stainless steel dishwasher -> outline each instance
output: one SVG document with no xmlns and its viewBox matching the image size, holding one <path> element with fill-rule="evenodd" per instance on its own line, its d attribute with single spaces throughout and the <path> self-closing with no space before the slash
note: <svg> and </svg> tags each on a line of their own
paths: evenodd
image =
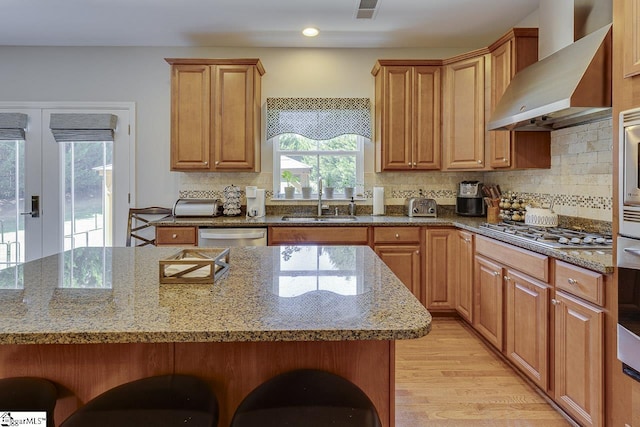
<svg viewBox="0 0 640 427">
<path fill-rule="evenodd" d="M 267 228 L 206 228 L 200 227 L 199 234 L 198 245 L 202 247 L 225 247 L 248 246 L 267 246 Z"/>
</svg>

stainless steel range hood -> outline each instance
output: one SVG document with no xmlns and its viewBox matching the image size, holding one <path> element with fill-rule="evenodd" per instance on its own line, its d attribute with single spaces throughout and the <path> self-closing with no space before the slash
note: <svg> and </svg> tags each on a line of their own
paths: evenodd
<svg viewBox="0 0 640 427">
<path fill-rule="evenodd" d="M 496 107 L 487 125 L 488 130 L 519 130 L 528 131 L 537 130 L 548 131 L 584 123 L 610 116 L 611 112 L 611 25 L 609 24 L 545 58 L 533 64 L 516 74 Z"/>
</svg>

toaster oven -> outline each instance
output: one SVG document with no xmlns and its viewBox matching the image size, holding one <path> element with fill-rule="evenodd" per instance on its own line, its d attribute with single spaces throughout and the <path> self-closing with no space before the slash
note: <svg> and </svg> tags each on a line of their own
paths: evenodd
<svg viewBox="0 0 640 427">
<path fill-rule="evenodd" d="M 405 202 L 405 214 L 410 217 L 437 217 L 437 205 L 435 200 L 433 199 L 417 197 L 418 198 L 407 198 Z"/>
</svg>

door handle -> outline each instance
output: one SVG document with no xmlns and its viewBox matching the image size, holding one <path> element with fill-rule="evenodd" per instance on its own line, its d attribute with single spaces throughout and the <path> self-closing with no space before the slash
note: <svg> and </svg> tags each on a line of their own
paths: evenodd
<svg viewBox="0 0 640 427">
<path fill-rule="evenodd" d="M 31 211 L 27 212 L 21 212 L 20 215 L 29 215 L 33 218 L 37 218 L 40 216 L 39 207 L 39 196 L 35 195 L 31 197 Z"/>
</svg>

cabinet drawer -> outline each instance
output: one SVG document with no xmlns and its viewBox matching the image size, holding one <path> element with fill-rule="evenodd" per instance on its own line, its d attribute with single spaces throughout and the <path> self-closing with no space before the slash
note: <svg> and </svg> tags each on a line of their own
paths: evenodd
<svg viewBox="0 0 640 427">
<path fill-rule="evenodd" d="M 197 227 L 192 227 L 156 227 L 156 245 L 160 246 L 165 245 L 169 246 L 178 245 L 197 245 Z"/>
<path fill-rule="evenodd" d="M 604 305 L 604 278 L 602 274 L 591 271 L 562 261 L 556 260 L 555 279 L 555 285 L 556 289 L 562 289 L 578 297 L 602 306 Z"/>
<path fill-rule="evenodd" d="M 268 234 L 269 245 L 306 243 L 311 244 L 332 244 L 337 245 L 341 244 L 350 245 L 368 245 L 368 227 L 271 227 Z"/>
<path fill-rule="evenodd" d="M 549 257 L 539 254 L 508 244 L 496 241 L 492 239 L 481 236 L 476 236 L 476 252 L 484 255 L 503 264 L 518 270 L 546 283 L 549 283 Z"/>
<path fill-rule="evenodd" d="M 420 243 L 420 227 L 376 227 L 374 230 L 374 243 Z"/>
</svg>

